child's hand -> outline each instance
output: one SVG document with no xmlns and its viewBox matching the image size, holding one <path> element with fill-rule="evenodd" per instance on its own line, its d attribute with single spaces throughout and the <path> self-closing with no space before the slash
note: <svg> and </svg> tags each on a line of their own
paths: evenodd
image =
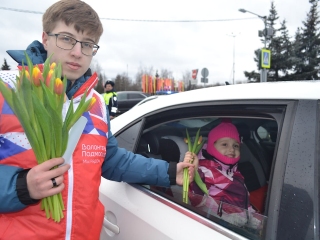
<svg viewBox="0 0 320 240">
<path fill-rule="evenodd" d="M 186 152 L 184 160 L 184 162 L 189 163 L 191 163 L 195 165 L 195 169 L 197 170 L 198 168 L 199 161 L 196 154 L 190 152 Z"/>
<path fill-rule="evenodd" d="M 185 162 L 179 162 L 177 165 L 176 182 L 177 185 L 183 185 L 184 175 L 183 173 L 184 169 L 184 168 L 188 168 L 189 172 L 189 182 L 191 183 L 193 181 L 195 173 L 195 166 L 193 164 Z"/>
</svg>

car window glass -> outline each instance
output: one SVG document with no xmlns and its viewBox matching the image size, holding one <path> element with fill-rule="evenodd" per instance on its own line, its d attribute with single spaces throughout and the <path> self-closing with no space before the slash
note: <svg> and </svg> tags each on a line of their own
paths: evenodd
<svg viewBox="0 0 320 240">
<path fill-rule="evenodd" d="M 217 200 L 209 196 L 197 194 L 189 192 L 188 197 L 188 203 L 182 203 L 188 206 L 189 209 L 198 214 L 210 220 L 242 235 L 250 239 L 261 239 L 263 230 L 266 226 L 268 217 L 251 210 L 247 210 L 240 207 L 229 204 L 222 201 Z M 169 188 L 154 186 L 144 186 L 152 191 L 177 203 L 181 205 L 181 201 L 178 200 L 182 198 L 183 193 L 182 186 L 176 186 Z"/>
<path fill-rule="evenodd" d="M 138 122 L 127 129 L 123 132 L 118 135 L 117 136 L 116 138 L 118 143 L 118 147 L 127 149 L 129 151 L 133 151 L 135 142 L 138 135 L 139 131 L 141 127 L 141 121 Z"/>
<path fill-rule="evenodd" d="M 262 141 L 271 142 L 275 143 L 276 142 L 277 130 L 277 126 L 276 124 L 272 122 L 267 122 L 269 123 L 265 123 L 257 128 L 257 134 Z"/>
<path fill-rule="evenodd" d="M 129 93 L 128 95 L 128 99 L 141 99 L 145 98 L 145 96 L 141 94 L 137 93 Z"/>
<path fill-rule="evenodd" d="M 269 179 L 272 162 L 272 156 L 268 155 L 275 150 L 275 143 L 271 148 L 262 144 L 258 139 L 254 137 L 254 133 L 259 129 L 259 134 L 265 138 L 269 138 L 271 128 L 276 140 L 278 128 L 276 121 L 268 119 L 247 118 L 233 118 L 232 123 L 237 127 L 241 140 L 241 155 L 237 167 L 244 179 L 244 184 L 242 183 L 242 189 L 247 195 L 247 199 L 250 203 L 250 207 L 246 209 L 242 207 L 231 204 L 229 200 L 222 201 L 211 198 L 204 199 L 204 195 L 196 192 L 189 192 L 189 204 L 183 203 L 183 191 L 182 186 L 173 186 L 170 188 L 161 188 L 154 186 L 149 186 L 149 189 L 156 192 L 169 199 L 193 211 L 242 235 L 252 239 L 262 239 L 262 233 L 267 221 L 266 213 L 264 212 Z M 206 141 L 210 131 L 216 126 L 221 123 L 221 118 L 212 116 L 214 117 L 187 118 L 178 120 L 167 121 L 154 127 L 150 125 L 143 132 L 139 141 L 137 150 L 136 152 L 145 156 L 164 160 L 168 162 L 180 162 L 184 160 L 184 156 L 188 149 L 186 130 L 188 131 L 191 141 L 194 141 L 198 129 L 203 141 Z M 199 151 L 198 158 L 203 157 L 202 151 Z M 202 148 L 206 149 L 206 142 Z M 216 213 L 220 206 L 220 212 Z"/>
<path fill-rule="evenodd" d="M 118 93 L 117 96 L 118 100 L 126 100 L 127 98 L 127 93 Z"/>
</svg>

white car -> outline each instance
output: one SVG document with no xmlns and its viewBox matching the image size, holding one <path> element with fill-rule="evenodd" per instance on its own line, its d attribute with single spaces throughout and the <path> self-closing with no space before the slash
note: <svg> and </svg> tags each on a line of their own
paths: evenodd
<svg viewBox="0 0 320 240">
<path fill-rule="evenodd" d="M 137 239 L 141 240 L 192 239 L 280 239 L 319 239 L 319 196 L 320 182 L 319 178 L 320 140 L 320 81 L 297 81 L 293 82 L 257 83 L 222 86 L 190 91 L 153 99 L 135 107 L 112 121 L 111 130 L 118 140 L 119 146 L 144 156 L 177 162 L 182 161 L 188 145 L 182 140 L 186 137 L 186 128 L 192 137 L 200 127 L 200 133 L 205 139 L 211 129 L 220 123 L 222 118 L 231 118 L 233 124 L 237 127 L 242 139 L 241 152 L 238 168 L 245 178 L 245 183 L 250 195 L 248 199 L 256 211 L 255 213 L 229 206 L 237 212 L 247 213 L 245 218 L 234 218 L 232 214 L 226 213 L 220 216 L 210 208 L 193 206 L 189 201 L 187 205 L 182 199 L 182 186 L 173 186 L 167 188 L 145 185 L 121 183 L 110 181 L 102 178 L 100 188 L 100 201 L 105 205 L 105 217 L 100 239 Z"/>
</svg>

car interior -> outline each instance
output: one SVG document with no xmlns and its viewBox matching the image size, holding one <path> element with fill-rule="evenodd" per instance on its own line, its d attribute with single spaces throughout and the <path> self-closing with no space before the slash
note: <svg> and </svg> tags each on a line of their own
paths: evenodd
<svg viewBox="0 0 320 240">
<path fill-rule="evenodd" d="M 161 159 L 170 162 L 182 162 L 189 146 L 184 141 L 187 131 L 192 142 L 200 128 L 200 135 L 205 140 L 212 129 L 221 123 L 222 118 L 229 118 L 237 128 L 241 141 L 241 151 L 238 169 L 244 178 L 245 185 L 248 191 L 251 209 L 245 209 L 222 203 L 229 213 L 219 216 L 216 211 L 212 211 L 211 204 L 216 204 L 220 201 L 214 200 L 209 196 L 200 195 L 189 191 L 187 196 L 199 197 L 207 201 L 206 205 L 194 206 L 189 202 L 183 201 L 183 186 L 173 185 L 165 187 L 142 185 L 150 195 L 155 193 L 154 197 L 160 197 L 159 201 L 168 200 L 168 206 L 173 203 L 181 207 L 182 211 L 186 209 L 212 222 L 224 227 L 250 239 L 263 239 L 263 234 L 268 218 L 269 199 L 276 156 L 278 142 L 280 138 L 281 126 L 287 105 L 274 105 L 272 101 L 268 103 L 258 105 L 253 102 L 238 103 L 229 102 L 213 105 L 209 103 L 193 104 L 186 106 L 174 107 L 157 111 L 138 119 L 116 134 L 119 146 L 149 158 Z M 240 212 L 247 216 L 244 221 L 236 216 L 235 212 Z M 252 224 L 252 220 L 258 220 L 258 224 Z"/>
<path fill-rule="evenodd" d="M 275 150 L 278 128 L 277 122 L 273 119 L 259 118 L 251 118 L 246 117 L 242 118 L 231 118 L 233 124 L 237 127 L 241 141 L 241 156 L 238 165 L 238 169 L 244 177 L 246 186 L 250 194 L 250 203 L 254 210 L 261 215 L 265 215 L 266 198 L 268 189 L 269 178 L 271 173 L 273 156 Z M 184 140 L 186 137 L 186 128 L 192 140 L 200 127 L 200 134 L 205 141 L 209 133 L 212 129 L 221 123 L 222 117 L 206 117 L 204 118 L 193 118 L 174 121 L 170 121 L 145 129 L 142 134 L 137 149 L 137 153 L 149 158 L 163 159 L 169 162 L 179 162 L 183 161 L 185 154 L 188 150 L 188 145 Z M 182 196 L 182 186 L 173 186 L 166 191 L 168 195 L 172 195 L 174 201 Z M 153 186 L 150 188 L 156 192 L 164 192 L 162 188 Z"/>
</svg>

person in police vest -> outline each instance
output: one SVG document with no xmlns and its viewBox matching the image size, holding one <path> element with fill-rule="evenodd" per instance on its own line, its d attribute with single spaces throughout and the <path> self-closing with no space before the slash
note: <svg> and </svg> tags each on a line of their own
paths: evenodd
<svg viewBox="0 0 320 240">
<path fill-rule="evenodd" d="M 105 102 L 107 106 L 107 108 L 109 112 L 110 119 L 113 119 L 115 116 L 118 109 L 117 94 L 115 91 L 114 86 L 114 82 L 110 80 L 107 80 L 104 86 L 105 88 L 105 93 L 103 96 Z"/>
</svg>

